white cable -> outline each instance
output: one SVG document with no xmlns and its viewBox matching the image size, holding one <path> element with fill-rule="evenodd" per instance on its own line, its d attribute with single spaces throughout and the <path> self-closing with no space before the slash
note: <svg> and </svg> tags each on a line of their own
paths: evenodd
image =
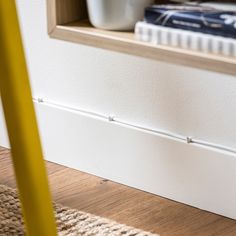
<svg viewBox="0 0 236 236">
<path fill-rule="evenodd" d="M 212 147 L 210 148 L 218 149 L 224 151 L 231 152 L 235 154 L 236 153 L 236 149 L 234 149 L 221 145 L 208 142 L 196 139 L 192 139 L 192 143 L 197 144 L 203 146 Z"/>
<path fill-rule="evenodd" d="M 144 127 L 137 125 L 131 124 L 120 120 L 116 118 L 114 118 L 114 122 L 120 124 L 128 126 L 134 128 L 142 130 L 164 136 L 171 138 L 177 139 L 182 141 L 186 141 L 186 137 L 166 131 L 162 130 L 153 129 Z"/>
<path fill-rule="evenodd" d="M 58 108 L 62 109 L 62 108 L 69 111 L 72 111 L 85 114 L 91 116 L 97 117 L 98 118 L 107 119 L 107 116 L 97 113 L 81 109 L 79 109 L 75 107 L 70 107 L 66 105 L 61 104 L 47 100 L 47 102 L 45 99 L 41 98 L 35 99 L 37 98 L 33 98 L 33 101 L 39 103 L 44 103 L 44 104 L 52 106 Z"/>
<path fill-rule="evenodd" d="M 229 152 L 235 154 L 236 154 L 236 149 L 235 149 L 221 145 L 200 140 L 194 138 L 189 136 L 184 136 L 172 133 L 168 131 L 156 129 L 155 130 L 153 129 L 134 124 L 129 123 L 125 121 L 115 118 L 115 116 L 111 115 L 108 116 L 94 112 L 76 108 L 77 107 L 70 107 L 66 105 L 59 104 L 48 100 L 47 101 L 42 98 L 38 98 L 38 99 L 33 98 L 33 101 L 39 103 L 43 103 L 46 105 L 66 110 L 91 116 L 95 118 L 98 118 L 103 119 L 109 122 L 113 122 L 122 125 L 151 133 L 156 135 L 165 136 L 165 137 L 175 139 L 183 142 L 183 141 L 189 144 L 196 144 L 204 147 L 208 147 L 223 151 Z"/>
</svg>

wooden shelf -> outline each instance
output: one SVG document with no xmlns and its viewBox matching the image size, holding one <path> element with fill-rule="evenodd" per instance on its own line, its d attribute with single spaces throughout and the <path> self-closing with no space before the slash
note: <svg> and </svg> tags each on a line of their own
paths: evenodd
<svg viewBox="0 0 236 236">
<path fill-rule="evenodd" d="M 160 61 L 183 65 L 227 74 L 236 75 L 236 59 L 229 57 L 219 56 L 212 54 L 207 54 L 165 46 L 156 46 L 148 43 L 137 41 L 134 36 L 134 32 L 120 32 L 100 30 L 92 27 L 87 18 L 86 2 L 83 0 L 48 0 L 48 32 L 50 37 L 63 40 L 92 46 L 110 50 L 129 54 L 148 58 Z"/>
</svg>

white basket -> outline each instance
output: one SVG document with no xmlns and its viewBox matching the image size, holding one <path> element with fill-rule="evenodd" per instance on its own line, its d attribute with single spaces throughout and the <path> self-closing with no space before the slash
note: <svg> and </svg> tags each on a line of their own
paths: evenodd
<svg viewBox="0 0 236 236">
<path fill-rule="evenodd" d="M 129 30 L 133 30 L 136 22 L 143 19 L 145 6 L 146 7 L 153 3 L 153 0 L 87 0 L 88 12 L 90 21 L 95 27 L 108 30 L 122 30 L 126 31 Z"/>
</svg>

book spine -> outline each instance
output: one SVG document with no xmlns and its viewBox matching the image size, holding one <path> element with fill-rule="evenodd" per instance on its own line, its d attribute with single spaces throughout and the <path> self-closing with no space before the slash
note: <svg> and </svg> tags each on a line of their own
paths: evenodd
<svg viewBox="0 0 236 236">
<path fill-rule="evenodd" d="M 155 6 L 156 5 L 146 8 L 145 13 L 145 21 L 152 24 L 157 25 L 169 27 L 178 29 L 182 29 L 195 32 L 199 32 L 226 37 L 232 38 L 236 38 L 236 12 L 232 11 L 225 11 L 217 9 L 200 6 L 193 6 L 183 5 L 173 6 L 169 5 Z"/>
</svg>

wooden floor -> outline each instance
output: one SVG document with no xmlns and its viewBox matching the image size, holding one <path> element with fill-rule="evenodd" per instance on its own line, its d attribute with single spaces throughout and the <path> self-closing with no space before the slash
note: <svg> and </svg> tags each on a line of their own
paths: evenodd
<svg viewBox="0 0 236 236">
<path fill-rule="evenodd" d="M 161 234 L 161 236 L 236 236 L 236 221 L 213 214 L 188 206 L 128 187 L 104 179 L 62 166 L 53 163 L 47 162 L 47 168 L 54 200 L 67 206 L 112 219 L 122 223 L 149 231 Z M 0 147 L 0 184 L 4 184 L 15 188 L 15 181 L 11 163 L 10 154 L 9 150 Z"/>
</svg>

